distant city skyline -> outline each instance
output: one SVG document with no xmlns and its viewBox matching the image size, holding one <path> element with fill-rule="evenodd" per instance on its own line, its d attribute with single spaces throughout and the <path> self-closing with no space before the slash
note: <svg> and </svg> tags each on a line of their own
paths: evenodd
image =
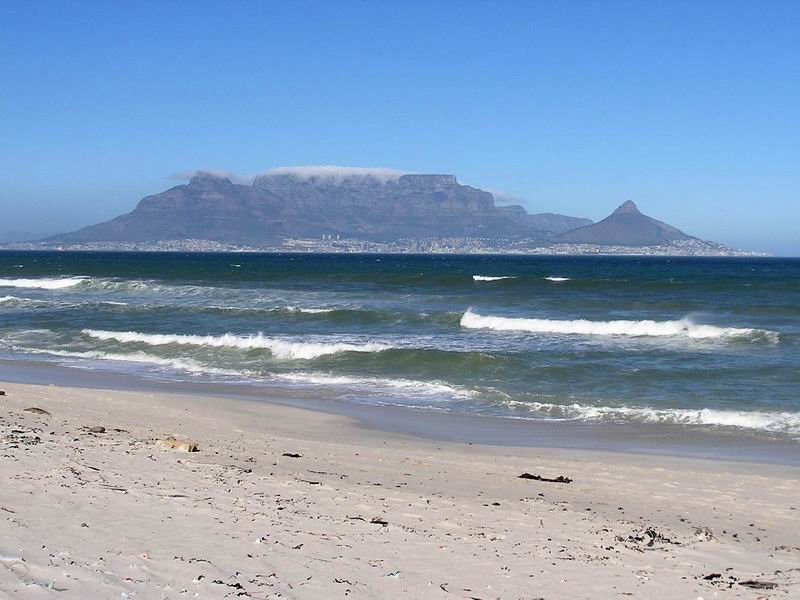
<svg viewBox="0 0 800 600">
<path fill-rule="evenodd" d="M 635 200 L 645 212 L 698 236 L 746 249 L 800 256 L 800 65 L 800 4 L 793 2 L 573 2 L 568 4 L 523 2 L 359 3 L 354 2 L 232 3 L 33 3 L 9 1 L 0 6 L 0 236 L 16 231 L 37 236 L 75 229 L 132 210 L 140 198 L 181 183 L 172 177 L 196 170 L 217 170 L 249 175 L 279 166 L 334 165 L 456 175 L 461 182 L 493 192 L 500 204 L 521 203 L 531 212 L 549 211 L 600 220 L 624 200 Z"/>
</svg>

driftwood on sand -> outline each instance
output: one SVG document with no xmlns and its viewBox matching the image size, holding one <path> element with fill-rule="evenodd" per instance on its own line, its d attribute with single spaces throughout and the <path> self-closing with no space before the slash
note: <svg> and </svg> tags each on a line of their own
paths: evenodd
<svg viewBox="0 0 800 600">
<path fill-rule="evenodd" d="M 563 483 L 567 484 L 572 483 L 573 480 L 571 478 L 563 476 L 558 476 L 554 478 L 549 478 L 525 472 L 518 476 L 518 477 L 522 479 L 534 480 L 543 482 L 558 483 Z"/>
</svg>

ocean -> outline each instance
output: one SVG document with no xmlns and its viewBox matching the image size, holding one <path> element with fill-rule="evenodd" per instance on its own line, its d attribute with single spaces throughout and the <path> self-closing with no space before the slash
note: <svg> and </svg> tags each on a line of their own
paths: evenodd
<svg viewBox="0 0 800 600">
<path fill-rule="evenodd" d="M 691 430 L 800 441 L 800 259 L 762 258 L 563 257 L 515 256 L 1 252 L 0 257 L 0 359 L 60 365 L 79 370 L 119 372 L 158 381 L 248 385 L 270 394 L 295 391 L 345 403 L 407 407 L 419 413 L 442 412 L 532 421 L 667 425 Z"/>
</svg>

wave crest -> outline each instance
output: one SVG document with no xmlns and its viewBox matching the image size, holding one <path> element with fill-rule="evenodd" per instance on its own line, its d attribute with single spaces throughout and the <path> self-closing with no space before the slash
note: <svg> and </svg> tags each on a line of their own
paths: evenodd
<svg viewBox="0 0 800 600">
<path fill-rule="evenodd" d="M 416 396 L 445 396 L 453 398 L 471 398 L 475 393 L 470 390 L 438 381 L 421 381 L 417 380 L 368 377 L 359 377 L 344 375 L 334 375 L 330 374 L 298 372 L 272 375 L 273 379 L 292 383 L 329 386 L 363 387 L 373 389 L 386 389 L 404 392 Z"/>
<path fill-rule="evenodd" d="M 126 353 L 110 353 L 98 351 L 68 351 L 48 349 L 19 348 L 30 354 L 49 355 L 58 357 L 134 363 L 163 367 L 198 374 L 213 374 L 233 376 L 244 376 L 248 373 L 227 369 L 212 367 L 190 358 L 165 358 L 141 352 Z"/>
<path fill-rule="evenodd" d="M 536 412 L 545 414 L 551 418 L 607 422 L 629 422 L 699 426 L 731 427 L 796 435 L 800 435 L 800 412 L 773 412 L 725 410 L 707 408 L 697 409 L 661 409 L 646 407 L 626 407 L 592 406 L 578 404 L 564 405 L 544 403 L 526 403 L 511 401 L 516 405 L 525 406 Z"/>
<path fill-rule="evenodd" d="M 266 349 L 276 358 L 310 360 L 323 356 L 349 352 L 379 352 L 393 348 L 389 345 L 374 343 L 357 344 L 341 342 L 296 342 L 266 337 L 260 333 L 248 336 L 242 336 L 228 333 L 218 336 L 209 336 L 166 334 L 149 334 L 132 331 L 121 332 L 85 329 L 81 333 L 100 340 L 111 340 L 123 343 L 141 343 L 156 346 L 173 344 L 214 347 L 226 347 L 244 349 Z"/>
<path fill-rule="evenodd" d="M 573 320 L 558 320 L 491 316 L 482 316 L 469 309 L 463 315 L 459 324 L 464 328 L 551 334 L 605 335 L 614 336 L 647 337 L 656 336 L 677 336 L 695 339 L 750 338 L 762 338 L 776 343 L 780 337 L 777 332 L 746 328 L 727 328 L 710 325 L 695 324 L 688 319 L 669 321 L 642 320 L 638 321 L 624 320 L 605 321 Z"/>
<path fill-rule="evenodd" d="M 43 289 L 55 290 L 73 287 L 89 280 L 89 277 L 68 277 L 64 278 L 31 278 L 9 279 L 0 279 L 0 287 Z"/>
<path fill-rule="evenodd" d="M 495 276 L 477 275 L 473 275 L 472 277 L 474 281 L 490 282 L 495 281 L 507 279 L 513 279 L 516 277 L 508 276 Z"/>
</svg>

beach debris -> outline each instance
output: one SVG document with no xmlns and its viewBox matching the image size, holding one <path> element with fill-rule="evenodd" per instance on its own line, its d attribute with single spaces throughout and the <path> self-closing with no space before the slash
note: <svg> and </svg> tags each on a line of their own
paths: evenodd
<svg viewBox="0 0 800 600">
<path fill-rule="evenodd" d="M 671 544 L 679 545 L 679 542 L 674 541 L 652 527 L 648 527 L 640 532 L 635 532 L 626 538 L 619 536 L 616 537 L 617 541 L 624 542 L 630 542 L 638 544 L 643 544 L 649 548 L 653 547 L 656 543 Z"/>
<path fill-rule="evenodd" d="M 561 475 L 554 478 L 549 478 L 538 475 L 531 474 L 531 473 L 524 472 L 518 476 L 518 478 L 530 480 L 534 480 L 543 482 L 558 483 L 563 483 L 568 484 L 574 482 L 571 478 Z"/>
<path fill-rule="evenodd" d="M 199 448 L 196 443 L 189 441 L 182 441 L 175 438 L 175 437 L 170 436 L 159 440 L 155 443 L 159 446 L 167 449 L 171 449 L 184 452 L 198 452 Z"/>
<path fill-rule="evenodd" d="M 340 479 L 344 479 L 348 477 L 347 475 L 336 473 L 330 473 L 332 472 L 313 470 L 309 469 L 308 472 L 311 473 L 323 475 L 329 475 L 338 477 Z"/>
<path fill-rule="evenodd" d="M 9 443 L 11 448 L 17 448 L 21 445 L 26 446 L 33 446 L 41 443 L 41 438 L 37 435 L 32 434 L 34 433 L 21 430 L 14 429 L 9 433 L 11 434 L 6 436 L 5 441 Z"/>
<path fill-rule="evenodd" d="M 218 585 L 222 585 L 238 590 L 245 590 L 244 586 L 238 582 L 232 583 L 228 583 L 221 580 L 213 580 L 212 583 Z"/>
<path fill-rule="evenodd" d="M 301 454 L 297 453 L 288 452 L 284 452 L 281 456 L 292 458 L 301 458 L 302 456 Z"/>
<path fill-rule="evenodd" d="M 711 541 L 715 539 L 715 537 L 711 529 L 704 526 L 695 528 L 694 533 L 696 538 L 701 541 Z"/>
<path fill-rule="evenodd" d="M 309 484 L 310 485 L 322 485 L 322 483 L 318 481 L 309 480 L 298 478 L 296 478 L 297 481 Z"/>
<path fill-rule="evenodd" d="M 28 412 L 36 414 L 46 415 L 47 416 L 51 416 L 51 413 L 44 409 L 37 407 L 30 407 L 23 409 L 24 412 Z"/>
<path fill-rule="evenodd" d="M 378 524 L 384 527 L 387 527 L 389 523 L 384 519 L 380 517 L 375 517 L 370 520 L 370 523 L 374 524 Z"/>
<path fill-rule="evenodd" d="M 7 393 L 3 390 L 0 390 L 0 396 L 5 396 L 6 394 Z"/>
<path fill-rule="evenodd" d="M 718 587 L 725 586 L 729 589 L 736 585 L 746 587 L 751 589 L 766 590 L 772 590 L 780 586 L 777 582 L 752 579 L 741 580 L 737 576 L 733 575 L 724 576 L 720 573 L 711 573 L 702 577 L 702 579 Z M 777 570 L 774 574 L 778 575 L 782 572 Z"/>
<path fill-rule="evenodd" d="M 86 427 L 86 430 L 90 433 L 101 434 L 106 432 L 106 431 L 105 427 L 101 426 L 89 426 L 91 427 Z"/>
<path fill-rule="evenodd" d="M 753 589 L 757 589 L 770 590 L 777 588 L 778 584 L 774 582 L 763 581 L 757 580 L 747 580 L 738 582 L 739 585 Z"/>
</svg>

